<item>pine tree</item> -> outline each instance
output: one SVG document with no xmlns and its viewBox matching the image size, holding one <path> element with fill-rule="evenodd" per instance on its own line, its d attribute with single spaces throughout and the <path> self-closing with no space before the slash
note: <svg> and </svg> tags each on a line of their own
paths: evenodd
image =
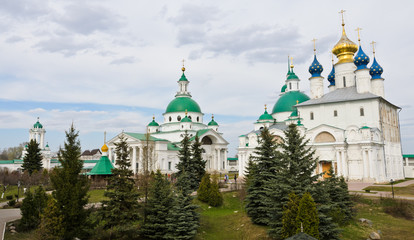
<svg viewBox="0 0 414 240">
<path fill-rule="evenodd" d="M 319 230 L 318 232 L 319 224 L 319 220 L 316 208 L 316 205 L 310 193 L 306 192 L 302 197 L 299 203 L 296 220 L 296 233 L 302 232 L 301 231 L 303 227 L 303 232 L 304 232 L 313 237 L 317 239 L 319 239 Z"/>
<path fill-rule="evenodd" d="M 211 183 L 210 186 L 208 197 L 208 203 L 210 206 L 217 207 L 223 204 L 223 197 L 220 191 L 219 190 L 218 180 L 216 176 Z"/>
<path fill-rule="evenodd" d="M 200 184 L 197 193 L 197 199 L 203 202 L 208 203 L 209 195 L 211 187 L 211 185 L 210 174 L 206 173 L 203 177 Z"/>
<path fill-rule="evenodd" d="M 206 172 L 205 168 L 206 166 L 206 162 L 202 157 L 202 152 L 203 150 L 201 146 L 201 143 L 197 134 L 196 133 L 194 140 L 194 141 L 191 146 L 191 152 L 192 156 L 191 161 L 191 165 L 193 166 L 194 172 L 194 178 L 197 180 L 195 188 L 193 190 L 197 189 L 198 188 L 201 181 Z"/>
<path fill-rule="evenodd" d="M 61 168 L 55 168 L 51 175 L 51 179 L 52 185 L 55 190 L 52 194 L 56 201 L 56 206 L 62 217 L 62 222 L 64 234 L 64 239 L 72 239 L 76 237 L 83 237 L 85 233 L 86 221 L 89 211 L 84 209 L 84 207 L 88 202 L 88 198 L 89 182 L 86 175 L 81 174 L 83 163 L 80 159 L 81 150 L 77 132 L 72 124 L 68 132 L 66 132 L 66 140 L 64 144 L 64 148 L 59 150 L 58 158 L 61 164 Z"/>
<path fill-rule="evenodd" d="M 253 223 L 264 225 L 268 225 L 269 221 L 270 211 L 271 207 L 269 199 L 269 194 L 268 187 L 271 180 L 275 178 L 276 172 L 273 167 L 278 165 L 280 153 L 276 150 L 277 146 L 274 136 L 269 132 L 268 128 L 264 128 L 261 133 L 259 139 L 259 144 L 249 162 L 247 191 L 246 202 L 246 210 Z"/>
<path fill-rule="evenodd" d="M 197 184 L 196 183 L 197 179 L 192 179 L 191 170 L 193 170 L 190 165 L 191 163 L 191 148 L 190 137 L 186 130 L 183 135 L 183 139 L 181 141 L 181 147 L 178 154 L 179 160 L 178 164 L 176 166 L 177 170 L 178 170 L 176 174 L 177 180 L 176 185 L 178 189 L 183 189 L 186 191 L 184 192 L 190 191 L 196 189 Z"/>
<path fill-rule="evenodd" d="M 296 194 L 290 192 L 289 196 L 289 200 L 285 206 L 284 207 L 282 222 L 283 226 L 281 232 L 281 236 L 283 239 L 287 238 L 296 234 L 296 229 L 297 225 L 296 218 L 298 214 L 298 210 L 300 199 Z"/>
<path fill-rule="evenodd" d="M 166 239 L 166 235 L 168 232 L 168 219 L 170 215 L 170 210 L 173 206 L 173 198 L 171 186 L 167 179 L 162 175 L 159 169 L 151 183 L 150 188 L 148 201 L 145 209 L 144 210 L 146 213 L 146 220 L 141 227 L 141 235 L 146 239 Z"/>
<path fill-rule="evenodd" d="M 197 206 L 192 204 L 191 196 L 185 195 L 180 192 L 179 191 L 175 197 L 174 205 L 171 211 L 170 216 L 168 219 L 168 232 L 166 235 L 166 239 L 170 239 L 174 240 L 181 239 L 193 239 L 197 232 L 199 225 L 199 214 L 196 212 Z"/>
<path fill-rule="evenodd" d="M 64 217 L 61 213 L 61 211 L 58 207 L 56 200 L 54 198 L 50 197 L 47 203 L 47 207 L 45 208 L 44 212 L 41 216 L 41 223 L 37 233 L 39 235 L 39 239 L 50 240 L 57 240 L 64 239 L 65 234 L 64 223 Z"/>
<path fill-rule="evenodd" d="M 30 141 L 27 146 L 27 152 L 23 159 L 23 162 L 22 167 L 23 171 L 28 171 L 30 176 L 35 171 L 39 172 L 42 168 L 42 160 L 43 158 L 41 154 L 41 148 L 40 150 L 39 145 L 34 139 L 30 140 Z"/>
<path fill-rule="evenodd" d="M 41 186 L 36 189 L 33 195 L 29 190 L 24 200 L 23 200 L 21 208 L 21 213 L 22 217 L 20 221 L 20 228 L 27 230 L 33 229 L 39 226 L 41 218 L 41 214 L 43 213 L 45 208 L 47 205 L 48 197 L 44 189 Z"/>
<path fill-rule="evenodd" d="M 332 167 L 331 167 L 328 173 L 328 177 L 323 181 L 323 185 L 330 197 L 333 206 L 333 211 L 331 211 L 330 215 L 333 219 L 338 225 L 345 225 L 352 220 L 354 216 L 353 205 L 348 190 L 348 186 L 345 181 L 343 177 L 337 177 Z"/>
<path fill-rule="evenodd" d="M 101 214 L 105 222 L 104 225 L 104 229 L 109 229 L 114 234 L 113 238 L 120 239 L 132 239 L 137 236 L 137 223 L 139 219 L 138 208 L 139 210 L 138 195 L 134 185 L 133 173 L 130 168 L 131 164 L 130 164 L 128 144 L 123 136 L 119 136 L 119 143 L 115 143 L 116 148 L 115 150 L 117 167 L 111 170 L 113 175 L 109 179 L 109 183 L 107 186 L 107 190 L 104 195 L 110 199 L 102 202 Z"/>
</svg>

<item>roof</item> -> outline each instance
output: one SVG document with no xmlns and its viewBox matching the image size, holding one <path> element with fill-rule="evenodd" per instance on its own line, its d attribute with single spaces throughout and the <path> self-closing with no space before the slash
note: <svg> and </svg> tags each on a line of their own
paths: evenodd
<svg viewBox="0 0 414 240">
<path fill-rule="evenodd" d="M 328 93 L 317 99 L 312 99 L 302 103 L 301 103 L 296 106 L 306 106 L 319 104 L 330 103 L 331 103 L 360 100 L 371 99 L 380 98 L 380 96 L 370 93 L 358 93 L 356 89 L 356 87 L 348 87 L 344 88 L 340 88 Z"/>
<path fill-rule="evenodd" d="M 107 156 L 102 156 L 100 159 L 92 169 L 87 175 L 111 175 L 112 173 L 111 171 L 114 167 L 111 162 Z"/>
<path fill-rule="evenodd" d="M 142 141 L 146 141 L 147 139 L 146 134 L 138 133 L 125 132 L 123 133 L 132 137 Z M 168 141 L 168 140 L 157 138 L 150 135 L 149 138 L 150 141 Z"/>
<path fill-rule="evenodd" d="M 414 154 L 403 154 L 403 158 L 414 158 Z"/>
<path fill-rule="evenodd" d="M 187 111 L 190 112 L 194 112 L 201 113 L 201 110 L 198 104 L 194 100 L 187 96 L 180 96 L 182 97 L 177 97 L 169 103 L 166 109 L 166 113 L 173 112 L 183 112 Z"/>
<path fill-rule="evenodd" d="M 167 146 L 167 150 L 174 151 L 178 151 L 181 149 L 175 144 L 177 143 L 168 143 Z"/>
<path fill-rule="evenodd" d="M 212 130 L 208 129 L 203 129 L 198 131 L 197 132 L 197 136 L 199 137 L 205 133 Z M 191 139 L 190 137 L 190 141 L 192 141 L 196 138 L 195 137 L 194 135 Z"/>
<path fill-rule="evenodd" d="M 238 158 L 232 158 L 228 157 L 227 160 L 230 161 L 238 161 Z"/>
<path fill-rule="evenodd" d="M 286 240 L 316 240 L 316 238 L 312 237 L 305 233 L 301 232 L 302 233 L 299 233 L 295 235 L 285 239 Z"/>
<path fill-rule="evenodd" d="M 88 151 L 90 150 L 86 150 L 80 155 L 83 156 L 87 156 L 94 155 L 98 153 L 101 154 L 101 151 L 98 149 L 91 149 L 93 150 Z"/>
<path fill-rule="evenodd" d="M 297 103 L 297 101 L 300 103 L 304 102 L 310 99 L 307 95 L 299 91 L 289 91 L 280 96 L 280 97 L 275 104 L 273 108 L 272 114 L 274 113 L 283 112 L 294 111 L 294 107 Z"/>
</svg>

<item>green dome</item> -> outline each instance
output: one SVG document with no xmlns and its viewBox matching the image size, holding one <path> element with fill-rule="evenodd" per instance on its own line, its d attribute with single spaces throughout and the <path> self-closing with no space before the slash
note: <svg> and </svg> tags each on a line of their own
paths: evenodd
<svg viewBox="0 0 414 240">
<path fill-rule="evenodd" d="M 287 80 L 295 79 L 299 79 L 293 71 L 292 69 L 292 71 L 288 73 Z"/>
<path fill-rule="evenodd" d="M 184 73 L 184 71 L 180 79 L 178 80 L 181 81 L 188 81 Z"/>
<path fill-rule="evenodd" d="M 39 119 L 34 125 L 33 127 L 36 128 L 41 128 L 39 129 L 43 128 L 42 124 L 40 124 Z"/>
<path fill-rule="evenodd" d="M 186 110 L 189 112 L 194 112 L 201 113 L 201 110 L 198 104 L 192 99 L 188 97 L 176 97 L 175 99 L 171 101 L 167 107 L 166 112 L 166 113 L 175 112 L 185 112 Z"/>
<path fill-rule="evenodd" d="M 156 121 L 155 123 L 155 119 L 153 119 L 152 122 L 149 123 L 148 126 L 159 126 L 159 125 Z"/>
<path fill-rule="evenodd" d="M 208 126 L 218 126 L 218 124 L 213 118 L 208 124 Z"/>
<path fill-rule="evenodd" d="M 286 84 L 282 86 L 284 87 L 281 88 L 281 91 L 282 93 L 286 91 L 287 85 Z"/>
<path fill-rule="evenodd" d="M 263 120 L 271 120 L 273 121 L 274 119 L 267 111 L 266 109 L 265 112 L 259 117 L 258 121 Z"/>
<path fill-rule="evenodd" d="M 273 108 L 272 114 L 282 112 L 288 112 L 293 111 L 295 110 L 293 106 L 297 104 L 297 100 L 300 103 L 304 102 L 310 99 L 306 94 L 302 93 L 299 91 L 289 91 L 281 96 L 276 103 Z"/>
<path fill-rule="evenodd" d="M 290 117 L 297 117 L 298 115 L 297 109 L 296 109 L 291 113 Z"/>
<path fill-rule="evenodd" d="M 192 122 L 192 120 L 186 116 L 180 121 L 183 122 Z"/>
</svg>

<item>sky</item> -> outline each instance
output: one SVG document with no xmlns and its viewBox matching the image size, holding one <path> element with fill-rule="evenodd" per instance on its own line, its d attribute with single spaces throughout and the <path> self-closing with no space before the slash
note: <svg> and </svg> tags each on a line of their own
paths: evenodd
<svg viewBox="0 0 414 240">
<path fill-rule="evenodd" d="M 301 80 L 301 90 L 309 94 L 308 68 L 313 59 L 313 38 L 318 39 L 316 43 L 318 61 L 324 66 L 325 92 L 329 92 L 326 78 L 332 67 L 330 51 L 341 36 L 341 9 L 345 10 L 345 27 L 349 38 L 357 44 L 357 27 L 361 27 L 361 43 L 364 50 L 372 59 L 372 48 L 369 42 L 376 41 L 376 59 L 384 70 L 386 100 L 402 108 L 400 115 L 403 153 L 414 153 L 414 116 L 413 103 L 414 71 L 410 70 L 412 64 L 414 25 L 412 18 L 413 1 L 286 1 L 268 0 L 252 1 L 238 0 L 216 1 L 194 1 L 81 0 L 0 0 L 0 149 L 15 146 L 27 141 L 29 128 L 35 123 L 38 116 L 46 131 L 46 140 L 54 152 L 64 144 L 65 132 L 73 122 L 79 132 L 82 150 L 102 147 L 105 130 L 109 139 L 122 131 L 143 132 L 154 114 L 157 122 L 162 123 L 162 114 L 178 89 L 177 82 L 181 75 L 182 59 L 185 59 L 186 75 L 190 82 L 189 90 L 205 115 L 204 122 L 209 122 L 212 113 L 229 143 L 229 156 L 234 156 L 238 142 L 237 137 L 252 130 L 254 121 L 263 113 L 265 103 L 271 109 L 277 100 L 286 75 L 288 55 L 292 56 L 296 74 Z"/>
</svg>

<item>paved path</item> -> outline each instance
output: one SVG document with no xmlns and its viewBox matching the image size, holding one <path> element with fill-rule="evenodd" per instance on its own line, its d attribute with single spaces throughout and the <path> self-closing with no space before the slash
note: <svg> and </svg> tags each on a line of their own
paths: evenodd
<svg viewBox="0 0 414 240">
<path fill-rule="evenodd" d="M 3 240 L 4 234 L 3 234 L 5 230 L 4 228 L 6 222 L 13 221 L 18 219 L 21 217 L 20 210 L 21 209 L 0 209 L 0 240 Z"/>
</svg>

